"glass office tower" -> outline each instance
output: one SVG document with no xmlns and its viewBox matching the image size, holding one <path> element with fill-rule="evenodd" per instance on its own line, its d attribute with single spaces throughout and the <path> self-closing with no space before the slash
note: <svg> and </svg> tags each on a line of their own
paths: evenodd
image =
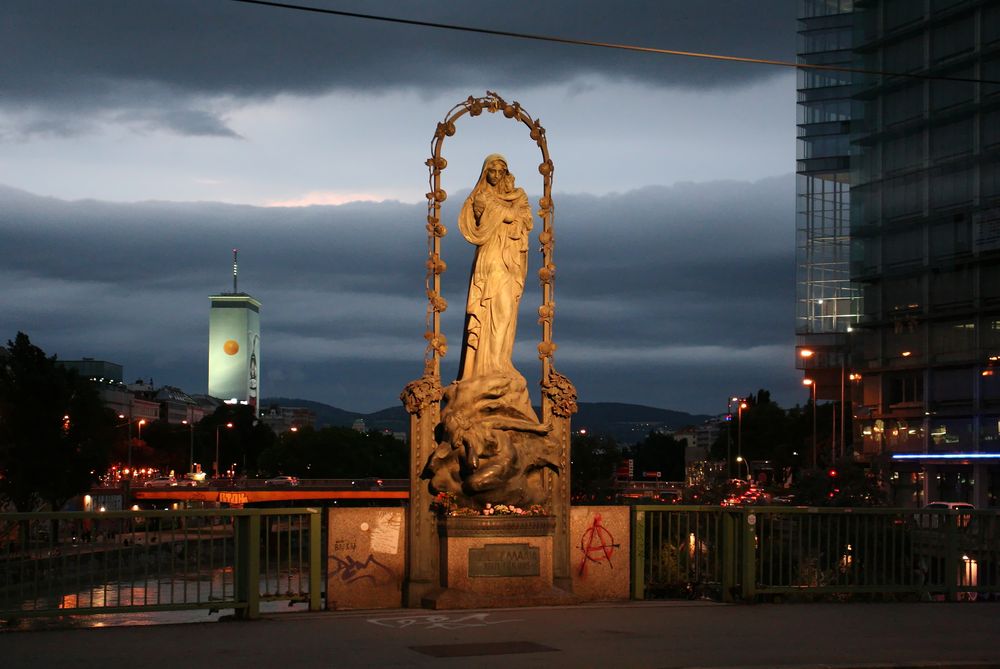
<svg viewBox="0 0 1000 669">
<path fill-rule="evenodd" d="M 806 377 L 816 384 L 816 398 L 835 402 L 833 435 L 817 455 L 817 462 L 829 463 L 849 454 L 851 439 L 845 434 L 850 424 L 848 412 L 850 362 L 848 346 L 860 316 L 860 293 L 850 279 L 850 122 L 852 118 L 852 74 L 844 72 L 800 69 L 798 73 L 796 212 L 796 362 Z M 799 63 L 851 67 L 853 59 L 853 0 L 803 0 L 800 5 L 799 32 Z"/>
<path fill-rule="evenodd" d="M 851 278 L 863 295 L 862 317 L 854 348 L 853 370 L 862 375 L 856 406 L 858 438 L 854 448 L 861 457 L 887 466 L 897 504 L 918 504 L 933 500 L 970 501 L 981 507 L 1000 505 L 1000 163 L 1000 85 L 891 76 L 868 76 L 856 83 L 851 166 Z M 855 0 L 853 17 L 855 65 L 866 69 L 974 79 L 1000 79 L 1000 2 L 967 0 Z"/>
</svg>

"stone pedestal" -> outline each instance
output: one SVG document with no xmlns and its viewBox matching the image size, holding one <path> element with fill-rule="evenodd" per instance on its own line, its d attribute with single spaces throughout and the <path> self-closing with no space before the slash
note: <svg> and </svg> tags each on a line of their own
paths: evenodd
<svg viewBox="0 0 1000 669">
<path fill-rule="evenodd" d="M 438 609 L 453 609 L 551 605 L 576 603 L 577 598 L 553 585 L 553 567 L 555 518 L 551 516 L 457 516 L 438 519 L 440 586 L 422 598 L 423 607 Z"/>
<path fill-rule="evenodd" d="M 433 497 L 429 492 L 427 482 L 422 476 L 426 462 L 435 449 L 434 429 L 439 421 L 439 402 L 435 401 L 414 408 L 410 406 L 410 447 L 411 451 L 410 484 L 410 495 L 407 513 L 407 562 L 402 605 L 413 608 L 419 607 L 423 598 L 438 586 L 438 539 L 434 516 L 430 508 Z"/>
</svg>

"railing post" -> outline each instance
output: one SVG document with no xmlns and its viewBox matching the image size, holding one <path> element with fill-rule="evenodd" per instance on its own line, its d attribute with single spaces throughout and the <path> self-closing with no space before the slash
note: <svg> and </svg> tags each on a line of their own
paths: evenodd
<svg viewBox="0 0 1000 669">
<path fill-rule="evenodd" d="M 943 519 L 945 523 L 945 553 L 943 562 L 944 568 L 944 582 L 946 589 L 946 600 L 952 602 L 957 601 L 958 585 L 958 545 L 956 528 L 958 521 L 957 511 L 948 509 Z"/>
<path fill-rule="evenodd" d="M 645 511 L 640 510 L 633 507 L 632 512 L 631 535 L 632 575 L 632 598 L 638 600 L 644 600 L 645 580 Z"/>
<path fill-rule="evenodd" d="M 237 618 L 254 619 L 259 617 L 260 581 L 260 538 L 261 516 L 257 514 L 236 517 L 237 536 L 236 541 L 236 571 L 234 578 L 237 591 L 237 601 L 246 603 L 246 607 L 236 611 Z"/>
<path fill-rule="evenodd" d="M 742 560 L 741 593 L 742 599 L 746 602 L 752 602 L 756 592 L 756 526 L 757 514 L 751 509 L 743 509 L 739 517 L 740 522 L 739 533 L 742 543 Z"/>
<path fill-rule="evenodd" d="M 722 572 L 721 576 L 722 602 L 730 603 L 734 601 L 734 591 L 736 584 L 736 554 L 735 525 L 732 513 L 728 511 L 721 511 L 721 546 Z"/>
<path fill-rule="evenodd" d="M 323 572 L 322 555 L 322 511 L 317 511 L 309 515 L 309 544 L 310 548 L 309 563 L 309 611 L 318 611 L 322 609 L 322 585 L 321 581 Z"/>
</svg>

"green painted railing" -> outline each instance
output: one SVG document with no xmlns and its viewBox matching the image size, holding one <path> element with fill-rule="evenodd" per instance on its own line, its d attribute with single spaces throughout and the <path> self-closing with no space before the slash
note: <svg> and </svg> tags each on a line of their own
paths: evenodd
<svg viewBox="0 0 1000 669">
<path fill-rule="evenodd" d="M 90 513 L 0 513 L 0 618 L 45 615 L 59 615 L 193 609 L 234 609 L 238 617 L 256 618 L 263 600 L 306 601 L 311 611 L 321 609 L 321 514 L 319 509 L 242 509 L 110 512 Z"/>
<path fill-rule="evenodd" d="M 1000 510 L 928 510 L 852 508 L 635 506 L 632 515 L 633 597 L 639 599 L 662 597 L 707 597 L 723 601 L 750 600 L 759 597 L 881 595 L 913 595 L 921 599 L 974 600 L 983 595 L 1000 593 Z"/>
</svg>

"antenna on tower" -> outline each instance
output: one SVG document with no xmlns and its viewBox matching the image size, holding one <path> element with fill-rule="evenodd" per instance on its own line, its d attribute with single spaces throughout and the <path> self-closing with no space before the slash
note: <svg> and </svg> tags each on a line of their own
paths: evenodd
<svg viewBox="0 0 1000 669">
<path fill-rule="evenodd" d="M 237 259 L 238 253 L 238 249 L 234 248 L 233 251 L 233 293 L 235 294 L 238 292 L 237 287 L 238 263 Z"/>
</svg>

